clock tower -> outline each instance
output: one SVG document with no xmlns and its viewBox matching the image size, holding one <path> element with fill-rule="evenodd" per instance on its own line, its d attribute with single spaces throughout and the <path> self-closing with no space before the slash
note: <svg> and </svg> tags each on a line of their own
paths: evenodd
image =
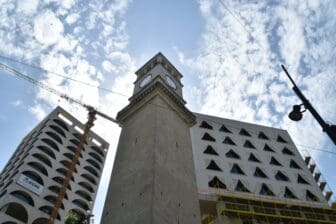
<svg viewBox="0 0 336 224">
<path fill-rule="evenodd" d="M 158 53 L 136 72 L 137 78 L 134 84 L 134 92 L 128 105 L 118 113 L 117 119 L 122 129 L 120 137 L 109 187 L 105 202 L 101 223 L 107 224 L 197 224 L 201 222 L 191 142 L 190 129 L 195 123 L 195 115 L 185 107 L 182 92 L 181 73 L 171 64 L 163 54 Z"/>
</svg>

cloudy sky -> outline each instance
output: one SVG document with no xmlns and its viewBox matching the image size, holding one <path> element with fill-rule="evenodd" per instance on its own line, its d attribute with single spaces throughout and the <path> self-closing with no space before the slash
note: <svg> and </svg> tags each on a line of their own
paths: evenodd
<svg viewBox="0 0 336 224">
<path fill-rule="evenodd" d="M 150 0 L 133 1 L 129 0 L 101 1 L 51 0 L 0 0 L 0 61 L 54 88 L 95 107 L 113 117 L 126 105 L 133 89 L 134 71 L 160 50 L 183 73 L 184 97 L 192 111 L 282 128 L 288 130 L 299 149 L 311 153 L 332 189 L 336 192 L 335 158 L 336 148 L 307 111 L 302 121 L 295 123 L 286 117 L 293 104 L 300 104 L 299 100 L 294 94 L 287 78 L 281 70 L 280 63 L 284 63 L 305 94 L 328 123 L 336 124 L 336 89 L 335 85 L 336 71 L 336 0 L 276 0 L 272 1 L 228 0 L 172 0 L 168 1 Z M 86 111 L 5 72 L 0 69 L 1 97 L 0 120 L 0 152 L 0 170 L 4 166 L 24 135 L 58 104 L 85 122 Z M 94 130 L 110 142 L 108 160 L 113 160 L 120 129 L 115 125 L 98 118 Z M 105 167 L 94 213 L 99 222 L 112 164 Z M 28 66 L 14 61 L 19 61 L 33 66 Z"/>
</svg>

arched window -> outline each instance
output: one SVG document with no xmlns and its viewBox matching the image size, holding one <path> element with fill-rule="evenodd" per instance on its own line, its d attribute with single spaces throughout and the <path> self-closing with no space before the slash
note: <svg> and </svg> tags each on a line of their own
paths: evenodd
<svg viewBox="0 0 336 224">
<path fill-rule="evenodd" d="M 93 188 L 89 183 L 85 182 L 79 182 L 78 184 L 84 188 L 85 189 L 92 193 L 94 192 Z"/>
<path fill-rule="evenodd" d="M 64 137 L 66 137 L 66 135 L 64 131 L 62 129 L 55 125 L 50 125 L 49 127 L 55 131 L 59 134 Z"/>
<path fill-rule="evenodd" d="M 73 143 L 77 148 L 80 142 L 79 141 L 75 139 L 71 139 L 70 142 Z M 84 148 L 83 149 L 84 151 Z"/>
<path fill-rule="evenodd" d="M 83 168 L 95 176 L 98 177 L 98 173 L 93 167 L 89 166 L 86 166 Z"/>
<path fill-rule="evenodd" d="M 52 148 L 53 149 L 57 151 L 58 153 L 59 151 L 59 149 L 56 143 L 49 139 L 45 138 L 44 138 L 40 141 L 42 141 Z"/>
<path fill-rule="evenodd" d="M 0 211 L 24 223 L 27 223 L 28 221 L 28 214 L 26 210 L 22 205 L 18 203 L 13 202 L 7 204 L 0 209 Z"/>
<path fill-rule="evenodd" d="M 45 146 L 37 146 L 37 148 L 41 151 L 54 159 L 56 159 L 56 157 L 52 150 Z"/>
<path fill-rule="evenodd" d="M 86 161 L 93 166 L 99 170 L 101 170 L 100 165 L 99 167 L 98 163 L 91 159 L 87 159 Z"/>
<path fill-rule="evenodd" d="M 53 119 L 54 122 L 65 130 L 68 131 L 69 131 L 69 130 L 66 123 L 58 119 Z"/>
<path fill-rule="evenodd" d="M 74 158 L 74 154 L 70 153 L 64 153 L 63 155 L 67 158 L 71 160 Z"/>
<path fill-rule="evenodd" d="M 67 150 L 68 149 L 74 153 L 76 153 L 77 148 L 72 146 L 67 146 Z"/>
<path fill-rule="evenodd" d="M 28 204 L 32 206 L 34 206 L 34 202 L 31 196 L 27 193 L 23 191 L 12 191 L 14 192 L 9 193 L 13 196 L 17 198 L 22 201 L 23 201 Z"/>
<path fill-rule="evenodd" d="M 76 205 L 86 211 L 87 210 L 89 210 L 89 207 L 87 203 L 81 200 L 77 199 L 73 200 L 72 203 Z"/>
<path fill-rule="evenodd" d="M 64 183 L 64 178 L 59 176 L 54 177 L 52 178 L 53 180 L 61 185 L 65 184 Z M 71 186 L 69 182 L 68 187 L 68 189 L 71 190 Z"/>
<path fill-rule="evenodd" d="M 56 196 L 50 195 L 46 196 L 45 195 L 44 199 L 49 202 L 53 205 L 55 205 L 56 201 Z M 65 209 L 64 208 L 63 202 L 60 207 L 61 209 Z"/>
<path fill-rule="evenodd" d="M 34 169 L 47 176 L 48 176 L 48 172 L 47 171 L 43 165 L 37 162 L 30 162 L 26 165 L 28 165 Z"/>
<path fill-rule="evenodd" d="M 61 138 L 56 134 L 52 132 L 48 132 L 50 131 L 46 132 L 47 135 L 56 141 L 61 144 L 63 144 L 63 142 Z"/>
<path fill-rule="evenodd" d="M 99 162 L 102 163 L 103 162 L 100 156 L 97 154 L 93 152 L 90 152 L 89 155 L 91 156 Z"/>
<path fill-rule="evenodd" d="M 60 191 L 60 187 L 56 186 L 50 186 L 48 189 L 52 192 L 58 195 Z M 66 199 L 68 199 L 68 197 L 66 193 L 64 195 L 65 200 Z"/>
<path fill-rule="evenodd" d="M 39 208 L 39 210 L 49 215 L 50 215 L 52 211 L 52 207 L 50 206 L 43 206 Z M 61 215 L 57 214 L 57 219 L 60 220 L 60 216 Z"/>
<path fill-rule="evenodd" d="M 60 168 L 56 169 L 56 171 L 64 176 L 68 175 L 67 174 L 67 169 L 63 168 Z M 71 175 L 71 180 L 74 181 L 74 177 L 72 176 Z"/>
<path fill-rule="evenodd" d="M 102 149 L 96 146 L 91 146 L 92 151 L 93 150 L 103 157 L 104 157 L 104 153 L 103 153 Z"/>
<path fill-rule="evenodd" d="M 35 220 L 31 223 L 34 224 L 44 224 L 48 223 L 48 219 L 46 218 L 39 218 Z"/>
<path fill-rule="evenodd" d="M 95 178 L 88 174 L 82 174 L 81 176 L 90 182 L 95 185 L 97 185 L 97 183 L 95 179 Z"/>
<path fill-rule="evenodd" d="M 33 180 L 42 185 L 44 185 L 42 178 L 35 172 L 31 171 L 26 171 L 22 172 L 22 174 L 28 177 Z"/>
<path fill-rule="evenodd" d="M 74 193 L 78 195 L 89 202 L 92 202 L 92 200 L 91 196 L 87 193 L 84 191 L 81 190 L 77 191 Z"/>
<path fill-rule="evenodd" d="M 39 153 L 36 153 L 32 155 L 34 157 L 45 164 L 46 165 L 50 167 L 52 167 L 52 164 L 50 160 L 45 156 Z"/>
</svg>

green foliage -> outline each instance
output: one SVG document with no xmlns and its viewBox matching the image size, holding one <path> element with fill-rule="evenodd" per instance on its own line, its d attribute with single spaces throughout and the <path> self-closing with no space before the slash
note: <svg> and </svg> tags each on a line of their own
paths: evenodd
<svg viewBox="0 0 336 224">
<path fill-rule="evenodd" d="M 86 217 L 78 214 L 78 213 L 71 211 L 68 214 L 66 221 L 65 219 L 65 224 L 85 224 L 87 223 L 85 218 Z"/>
</svg>

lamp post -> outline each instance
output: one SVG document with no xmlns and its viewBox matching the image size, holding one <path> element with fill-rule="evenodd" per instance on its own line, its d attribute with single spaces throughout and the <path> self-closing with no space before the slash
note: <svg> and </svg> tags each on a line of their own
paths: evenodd
<svg viewBox="0 0 336 224">
<path fill-rule="evenodd" d="M 299 105 L 294 105 L 292 110 L 289 115 L 289 118 L 294 121 L 299 121 L 303 118 L 302 113 L 306 111 L 306 110 L 310 111 L 313 116 L 321 126 L 323 131 L 327 133 L 327 134 L 336 146 L 336 125 L 330 125 L 325 122 L 315 109 L 306 98 L 301 91 L 297 86 L 292 78 L 289 74 L 284 65 L 281 65 L 282 68 L 287 76 L 290 80 L 293 85 L 293 90 L 303 103 Z M 302 106 L 304 107 L 304 110 L 300 111 Z"/>
</svg>

